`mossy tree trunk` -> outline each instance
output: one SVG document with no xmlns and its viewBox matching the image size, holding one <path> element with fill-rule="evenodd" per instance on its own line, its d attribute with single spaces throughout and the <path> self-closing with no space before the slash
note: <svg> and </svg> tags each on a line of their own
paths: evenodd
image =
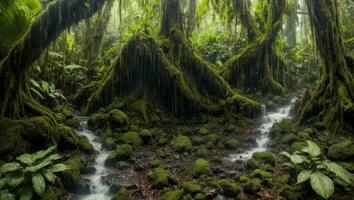
<svg viewBox="0 0 354 200">
<path fill-rule="evenodd" d="M 306 0 L 307 4 L 311 23 L 314 31 L 315 40 L 319 54 L 323 62 L 323 73 L 321 78 L 314 88 L 306 94 L 301 108 L 298 113 L 297 117 L 300 123 L 304 123 L 321 122 L 327 128 L 335 132 L 349 128 L 353 128 L 354 110 L 354 81 L 352 71 L 354 67 L 350 57 L 346 56 L 347 52 L 342 39 L 339 18 L 339 4 L 337 0 Z"/>
<path fill-rule="evenodd" d="M 231 88 L 212 68 L 208 62 L 197 56 L 186 40 L 186 36 L 183 29 L 183 17 L 180 0 L 164 0 L 162 3 L 162 13 L 160 33 L 158 38 L 151 37 L 144 34 L 138 34 L 130 39 L 130 41 L 125 45 L 108 75 L 101 82 L 92 84 L 78 95 L 78 99 L 84 99 L 87 94 L 85 91 L 94 90 L 93 94 L 89 96 L 85 111 L 92 113 L 103 107 L 111 108 L 112 106 L 123 105 L 118 108 L 128 109 L 134 106 L 138 102 L 145 101 L 144 105 L 139 103 L 141 116 L 147 121 L 146 113 L 152 115 L 156 110 L 155 105 L 162 105 L 165 110 L 182 117 L 192 116 L 201 112 L 216 113 L 223 112 L 228 103 L 235 107 L 236 112 L 246 112 L 250 117 L 258 116 L 260 106 L 258 103 L 236 94 Z M 119 102 L 115 105 L 115 98 Z"/>
<path fill-rule="evenodd" d="M 195 21 L 197 8 L 196 3 L 197 3 L 196 0 L 189 0 L 188 6 L 187 19 L 186 30 L 186 34 L 189 38 L 191 36 L 194 30 L 195 26 Z"/>
<path fill-rule="evenodd" d="M 98 12 L 97 17 L 92 28 L 89 29 L 89 37 L 87 38 L 86 45 L 84 48 L 84 55 L 83 55 L 86 59 L 86 66 L 88 69 L 88 78 L 92 78 L 93 77 L 95 72 L 96 72 L 95 66 L 95 62 L 96 62 L 101 50 L 102 41 L 108 24 L 110 19 L 111 12 L 113 5 L 113 1 L 107 1 L 104 6 L 100 12 Z"/>
<path fill-rule="evenodd" d="M 83 19 L 90 17 L 98 10 L 102 7 L 105 1 L 101 0 L 59 0 L 47 6 L 49 7 L 40 14 L 40 15 L 30 28 L 23 38 L 12 48 L 7 56 L 0 64 L 0 80 L 2 81 L 0 85 L 0 116 L 18 117 L 23 113 L 25 105 L 39 112 L 46 110 L 37 103 L 28 103 L 30 102 L 34 102 L 29 95 L 29 85 L 27 81 L 27 76 L 33 62 L 39 58 L 41 54 L 59 35 L 64 30 Z"/>
<path fill-rule="evenodd" d="M 269 92 L 277 94 L 283 93 L 283 86 L 285 82 L 284 73 L 285 75 L 285 64 L 282 58 L 278 54 L 276 50 L 275 44 L 278 34 L 282 27 L 283 21 L 283 15 L 286 5 L 286 1 L 268 0 L 268 2 L 265 29 L 263 32 L 258 28 L 254 19 L 249 11 L 250 8 L 244 5 L 248 5 L 243 3 L 236 4 L 236 6 L 242 8 L 241 17 L 242 25 L 247 27 L 250 43 L 240 54 L 233 57 L 228 61 L 226 63 L 224 68 L 221 72 L 221 75 L 232 85 L 245 92 L 255 92 L 260 91 L 267 94 Z"/>
</svg>

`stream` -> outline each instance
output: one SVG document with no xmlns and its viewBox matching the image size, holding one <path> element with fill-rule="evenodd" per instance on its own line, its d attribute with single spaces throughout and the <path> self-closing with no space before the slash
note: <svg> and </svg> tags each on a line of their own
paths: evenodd
<svg viewBox="0 0 354 200">
<path fill-rule="evenodd" d="M 111 196 L 108 195 L 109 188 L 110 187 L 102 183 L 102 177 L 108 175 L 108 168 L 105 167 L 104 163 L 109 154 L 110 153 L 102 148 L 102 143 L 100 142 L 100 138 L 93 133 L 93 132 L 89 130 L 87 124 L 87 120 L 86 118 L 82 118 L 80 123 L 82 130 L 78 130 L 77 133 L 79 135 L 86 136 L 93 147 L 98 153 L 95 162 L 94 166 L 96 170 L 94 173 L 87 175 L 84 176 L 84 178 L 88 179 L 90 183 L 91 194 L 85 195 L 80 195 L 79 198 L 81 200 L 110 200 Z"/>
<path fill-rule="evenodd" d="M 266 106 L 262 104 L 262 122 L 258 129 L 259 135 L 257 139 L 256 140 L 256 146 L 253 148 L 249 150 L 242 153 L 232 154 L 231 154 L 227 157 L 225 159 L 232 162 L 248 160 L 252 157 L 253 153 L 258 152 L 262 152 L 267 150 L 267 144 L 269 140 L 269 134 L 273 125 L 274 125 L 285 119 L 289 119 L 293 116 L 290 115 L 290 111 L 297 98 L 292 98 L 290 104 L 279 108 L 274 112 L 267 112 Z"/>
</svg>

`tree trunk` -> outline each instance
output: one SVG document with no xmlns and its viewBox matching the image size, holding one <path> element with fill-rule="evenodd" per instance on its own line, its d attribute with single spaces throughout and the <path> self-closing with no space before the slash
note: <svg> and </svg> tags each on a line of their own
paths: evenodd
<svg viewBox="0 0 354 200">
<path fill-rule="evenodd" d="M 307 93 L 297 117 L 300 123 L 321 122 L 325 127 L 334 132 L 342 130 L 347 130 L 348 126 L 353 129 L 354 109 L 354 81 L 352 71 L 354 66 L 350 59 L 346 58 L 346 50 L 342 40 L 339 19 L 338 4 L 338 0 L 307 0 L 307 3 L 311 24 L 314 30 L 314 34 L 317 47 L 320 56 L 323 62 L 323 74 L 318 84 L 311 90 Z"/>
<path fill-rule="evenodd" d="M 28 90 L 28 85 L 26 81 L 26 76 L 33 62 L 39 58 L 44 49 L 46 49 L 59 35 L 64 30 L 83 19 L 90 17 L 98 10 L 102 7 L 105 1 L 101 0 L 58 0 L 47 7 L 32 25 L 26 34 L 11 50 L 8 55 L 0 64 L 0 79 L 2 82 L 0 85 L 0 116 L 18 117 L 22 112 Z"/>
<path fill-rule="evenodd" d="M 183 17 L 181 5 L 181 0 L 163 0 L 162 3 L 162 19 L 161 23 L 160 34 L 163 35 L 168 36 L 171 31 L 175 28 L 181 30 L 183 33 Z"/>
</svg>

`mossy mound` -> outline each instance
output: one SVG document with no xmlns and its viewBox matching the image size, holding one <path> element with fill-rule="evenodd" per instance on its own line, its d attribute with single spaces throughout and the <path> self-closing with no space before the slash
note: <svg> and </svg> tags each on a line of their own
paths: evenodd
<svg viewBox="0 0 354 200">
<path fill-rule="evenodd" d="M 113 109 L 108 109 L 108 112 L 98 112 L 90 116 L 88 120 L 88 125 L 90 129 L 94 130 L 99 129 L 104 127 L 108 127 L 113 130 L 117 128 L 127 127 L 129 120 L 126 114 L 120 110 L 115 108 L 111 108 Z"/>
<path fill-rule="evenodd" d="M 222 194 L 227 197 L 231 197 L 235 198 L 241 191 L 241 190 L 240 186 L 235 183 L 228 181 L 230 180 L 224 179 L 222 179 L 218 181 L 217 180 L 216 184 L 219 188 Z"/>
<path fill-rule="evenodd" d="M 170 171 L 162 168 L 155 168 L 150 172 L 148 174 L 148 178 L 151 183 L 152 188 L 160 189 L 169 185 L 169 183 Z"/>
<path fill-rule="evenodd" d="M 260 114 L 260 106 L 256 109 L 248 98 L 233 98 L 237 93 L 214 71 L 212 66 L 194 53 L 193 49 L 188 44 L 183 34 L 180 30 L 176 29 L 171 31 L 166 38 L 155 38 L 142 33 L 133 36 L 123 48 L 111 70 L 103 80 L 96 84 L 91 85 L 95 91 L 88 100 L 86 107 L 88 113 L 96 112 L 101 107 L 106 107 L 119 98 L 119 108 L 125 108 L 139 114 L 144 120 L 151 121 L 156 117 L 157 110 L 165 110 L 170 112 L 177 116 L 190 116 L 200 112 L 217 113 L 223 112 L 231 108 L 238 112 L 242 112 Z M 226 104 L 225 101 L 229 98 L 233 99 Z M 245 101 L 249 104 L 250 108 L 248 109 Z M 239 104 L 245 106 L 239 109 Z"/>
<path fill-rule="evenodd" d="M 127 132 L 120 136 L 120 141 L 121 141 L 126 144 L 129 144 L 135 147 L 137 147 L 141 145 L 142 145 L 143 142 L 138 133 L 133 131 L 128 131 L 130 132 Z"/>
<path fill-rule="evenodd" d="M 237 149 L 240 145 L 240 142 L 238 140 L 234 139 L 229 139 L 231 140 L 227 140 L 225 143 L 225 148 L 233 150 Z"/>
<path fill-rule="evenodd" d="M 262 187 L 261 182 L 261 180 L 257 179 L 252 179 L 250 180 L 249 180 L 245 183 L 243 188 L 245 192 L 249 193 L 250 194 L 255 194 L 260 191 Z"/>
<path fill-rule="evenodd" d="M 139 133 L 140 138 L 145 142 L 143 143 L 145 143 L 149 142 L 152 138 L 152 132 L 150 130 L 146 129 L 142 129 Z"/>
<path fill-rule="evenodd" d="M 265 151 L 263 152 L 257 152 L 252 155 L 252 159 L 253 158 L 258 161 L 260 161 L 266 164 L 269 164 L 274 165 L 275 163 L 276 158 L 275 157 L 273 153 L 269 151 Z"/>
<path fill-rule="evenodd" d="M 90 188 L 88 184 L 82 178 L 80 174 L 80 170 L 81 170 L 83 164 L 77 159 L 69 159 L 64 162 L 64 164 L 70 166 L 70 170 L 64 171 L 59 174 L 59 176 L 61 179 L 66 190 L 73 193 L 84 194 L 89 194 L 90 192 Z"/>
<path fill-rule="evenodd" d="M 351 140 L 347 139 L 343 139 L 343 140 L 337 143 L 330 146 L 328 150 L 327 156 L 331 159 L 334 160 L 339 160 L 346 161 L 354 159 L 354 144 Z"/>
<path fill-rule="evenodd" d="M 134 156 L 134 152 L 132 146 L 131 146 L 128 144 L 124 144 L 122 145 L 118 145 L 116 149 L 117 150 L 112 151 L 107 158 L 105 162 L 105 165 L 108 166 L 115 166 L 117 161 L 127 161 L 131 160 Z"/>
<path fill-rule="evenodd" d="M 37 117 L 18 120 L 14 120 L 6 118 L 0 118 L 0 155 L 4 157 L 16 156 L 28 152 L 32 152 L 47 148 L 52 145 L 58 145 L 58 150 L 71 150 L 80 149 L 88 153 L 93 153 L 94 151 L 92 145 L 88 143 L 87 139 L 83 137 L 79 137 L 72 129 L 64 125 L 54 122 L 47 117 Z"/>
<path fill-rule="evenodd" d="M 125 187 L 121 187 L 117 193 L 113 195 L 114 196 L 110 199 L 113 200 L 127 200 L 129 199 L 129 195 L 128 191 Z"/>
<path fill-rule="evenodd" d="M 171 141 L 171 145 L 173 150 L 177 152 L 181 152 L 190 151 L 192 147 L 192 143 L 188 136 L 179 135 Z"/>
<path fill-rule="evenodd" d="M 162 195 L 161 200 L 180 200 L 182 198 L 183 194 L 184 193 L 180 190 L 174 190 L 176 191 L 171 191 L 167 192 Z"/>
<path fill-rule="evenodd" d="M 208 161 L 204 159 L 199 159 L 195 161 L 194 161 L 190 167 L 188 168 L 188 172 L 192 177 L 197 178 L 202 175 L 208 175 L 208 176 L 212 175 L 212 171 L 210 167 L 210 165 Z"/>
<path fill-rule="evenodd" d="M 195 194 L 202 192 L 202 187 L 198 184 L 191 183 L 187 182 L 188 183 L 183 183 L 183 189 L 185 192 L 185 193 L 194 195 Z"/>
</svg>

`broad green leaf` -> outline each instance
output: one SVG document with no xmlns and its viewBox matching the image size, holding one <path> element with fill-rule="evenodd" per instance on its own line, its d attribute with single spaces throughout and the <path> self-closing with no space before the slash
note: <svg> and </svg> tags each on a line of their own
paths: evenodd
<svg viewBox="0 0 354 200">
<path fill-rule="evenodd" d="M 43 95 L 38 91 L 34 88 L 32 87 L 29 89 L 34 92 L 36 95 L 42 99 L 44 99 Z"/>
<path fill-rule="evenodd" d="M 0 169 L 0 174 L 2 174 L 15 171 L 20 169 L 22 168 L 20 164 L 16 162 L 9 162 L 11 163 L 6 163 L 1 166 Z"/>
<path fill-rule="evenodd" d="M 31 82 L 35 87 L 40 88 L 40 84 L 36 81 L 34 79 L 30 79 Z"/>
<path fill-rule="evenodd" d="M 45 185 L 45 180 L 41 174 L 37 173 L 32 176 L 32 182 L 34 191 L 40 196 L 42 195 L 45 190 L 46 184 Z"/>
<path fill-rule="evenodd" d="M 47 169 L 44 173 L 43 171 L 43 174 L 45 177 L 50 183 L 55 184 L 57 176 L 56 178 L 56 176 L 52 171 L 48 170 Z"/>
<path fill-rule="evenodd" d="M 324 174 L 320 172 L 315 172 L 310 175 L 310 182 L 311 186 L 313 189 L 317 194 L 325 199 L 326 199 L 330 198 L 333 194 L 334 190 L 334 186 L 333 182 L 329 177 Z"/>
<path fill-rule="evenodd" d="M 348 171 L 338 164 L 334 162 L 324 162 L 325 166 L 332 172 L 337 175 L 337 176 L 348 184 L 351 184 L 353 180 L 353 175 Z"/>
<path fill-rule="evenodd" d="M 11 188 L 15 188 L 21 184 L 25 180 L 23 176 L 19 176 L 17 177 L 11 177 L 8 182 L 8 184 Z"/>
<path fill-rule="evenodd" d="M 45 81 L 42 81 L 41 84 L 43 91 L 49 92 L 49 83 Z"/>
<path fill-rule="evenodd" d="M 302 183 L 308 180 L 309 179 L 312 172 L 312 170 L 303 170 L 298 174 L 297 179 L 297 184 Z"/>
<path fill-rule="evenodd" d="M 65 171 L 70 169 L 70 167 L 64 164 L 57 164 L 53 166 L 52 166 L 51 170 L 53 173 L 58 172 Z"/>
<path fill-rule="evenodd" d="M 19 156 L 16 158 L 16 159 L 22 163 L 28 165 L 30 165 L 34 163 L 34 161 L 31 154 L 23 154 Z"/>
<path fill-rule="evenodd" d="M 53 146 L 49 147 L 49 148 L 45 150 L 37 151 L 37 152 L 33 154 L 33 158 L 35 161 L 40 159 L 44 158 L 51 153 L 56 149 L 56 146 Z"/>
<path fill-rule="evenodd" d="M 31 189 L 27 188 L 26 188 L 24 189 L 23 189 L 18 192 L 19 200 L 31 200 L 33 197 L 33 193 Z"/>
<path fill-rule="evenodd" d="M 298 155 L 292 155 L 290 158 L 291 162 L 293 162 L 295 164 L 300 164 L 304 162 L 304 158 L 302 156 Z"/>
<path fill-rule="evenodd" d="M 30 172 L 36 172 L 47 166 L 51 164 L 51 161 L 47 160 L 45 160 L 40 163 L 36 165 L 29 167 L 25 168 L 25 171 Z"/>
<path fill-rule="evenodd" d="M 321 151 L 318 145 L 315 143 L 309 140 L 307 140 L 307 144 L 308 146 L 303 148 L 302 151 L 308 154 L 313 157 L 319 156 L 321 153 Z"/>
<path fill-rule="evenodd" d="M 287 153 L 289 152 L 284 151 L 279 154 L 282 155 L 283 155 L 289 158 L 290 159 L 291 158 L 291 154 Z"/>
<path fill-rule="evenodd" d="M 16 199 L 15 195 L 9 192 L 3 191 L 5 192 L 1 191 L 0 192 L 0 199 L 3 200 L 16 200 Z"/>
<path fill-rule="evenodd" d="M 66 70 L 76 70 L 77 69 L 86 70 L 86 68 L 82 66 L 74 64 L 70 64 L 72 65 L 68 65 L 63 68 Z"/>
</svg>

